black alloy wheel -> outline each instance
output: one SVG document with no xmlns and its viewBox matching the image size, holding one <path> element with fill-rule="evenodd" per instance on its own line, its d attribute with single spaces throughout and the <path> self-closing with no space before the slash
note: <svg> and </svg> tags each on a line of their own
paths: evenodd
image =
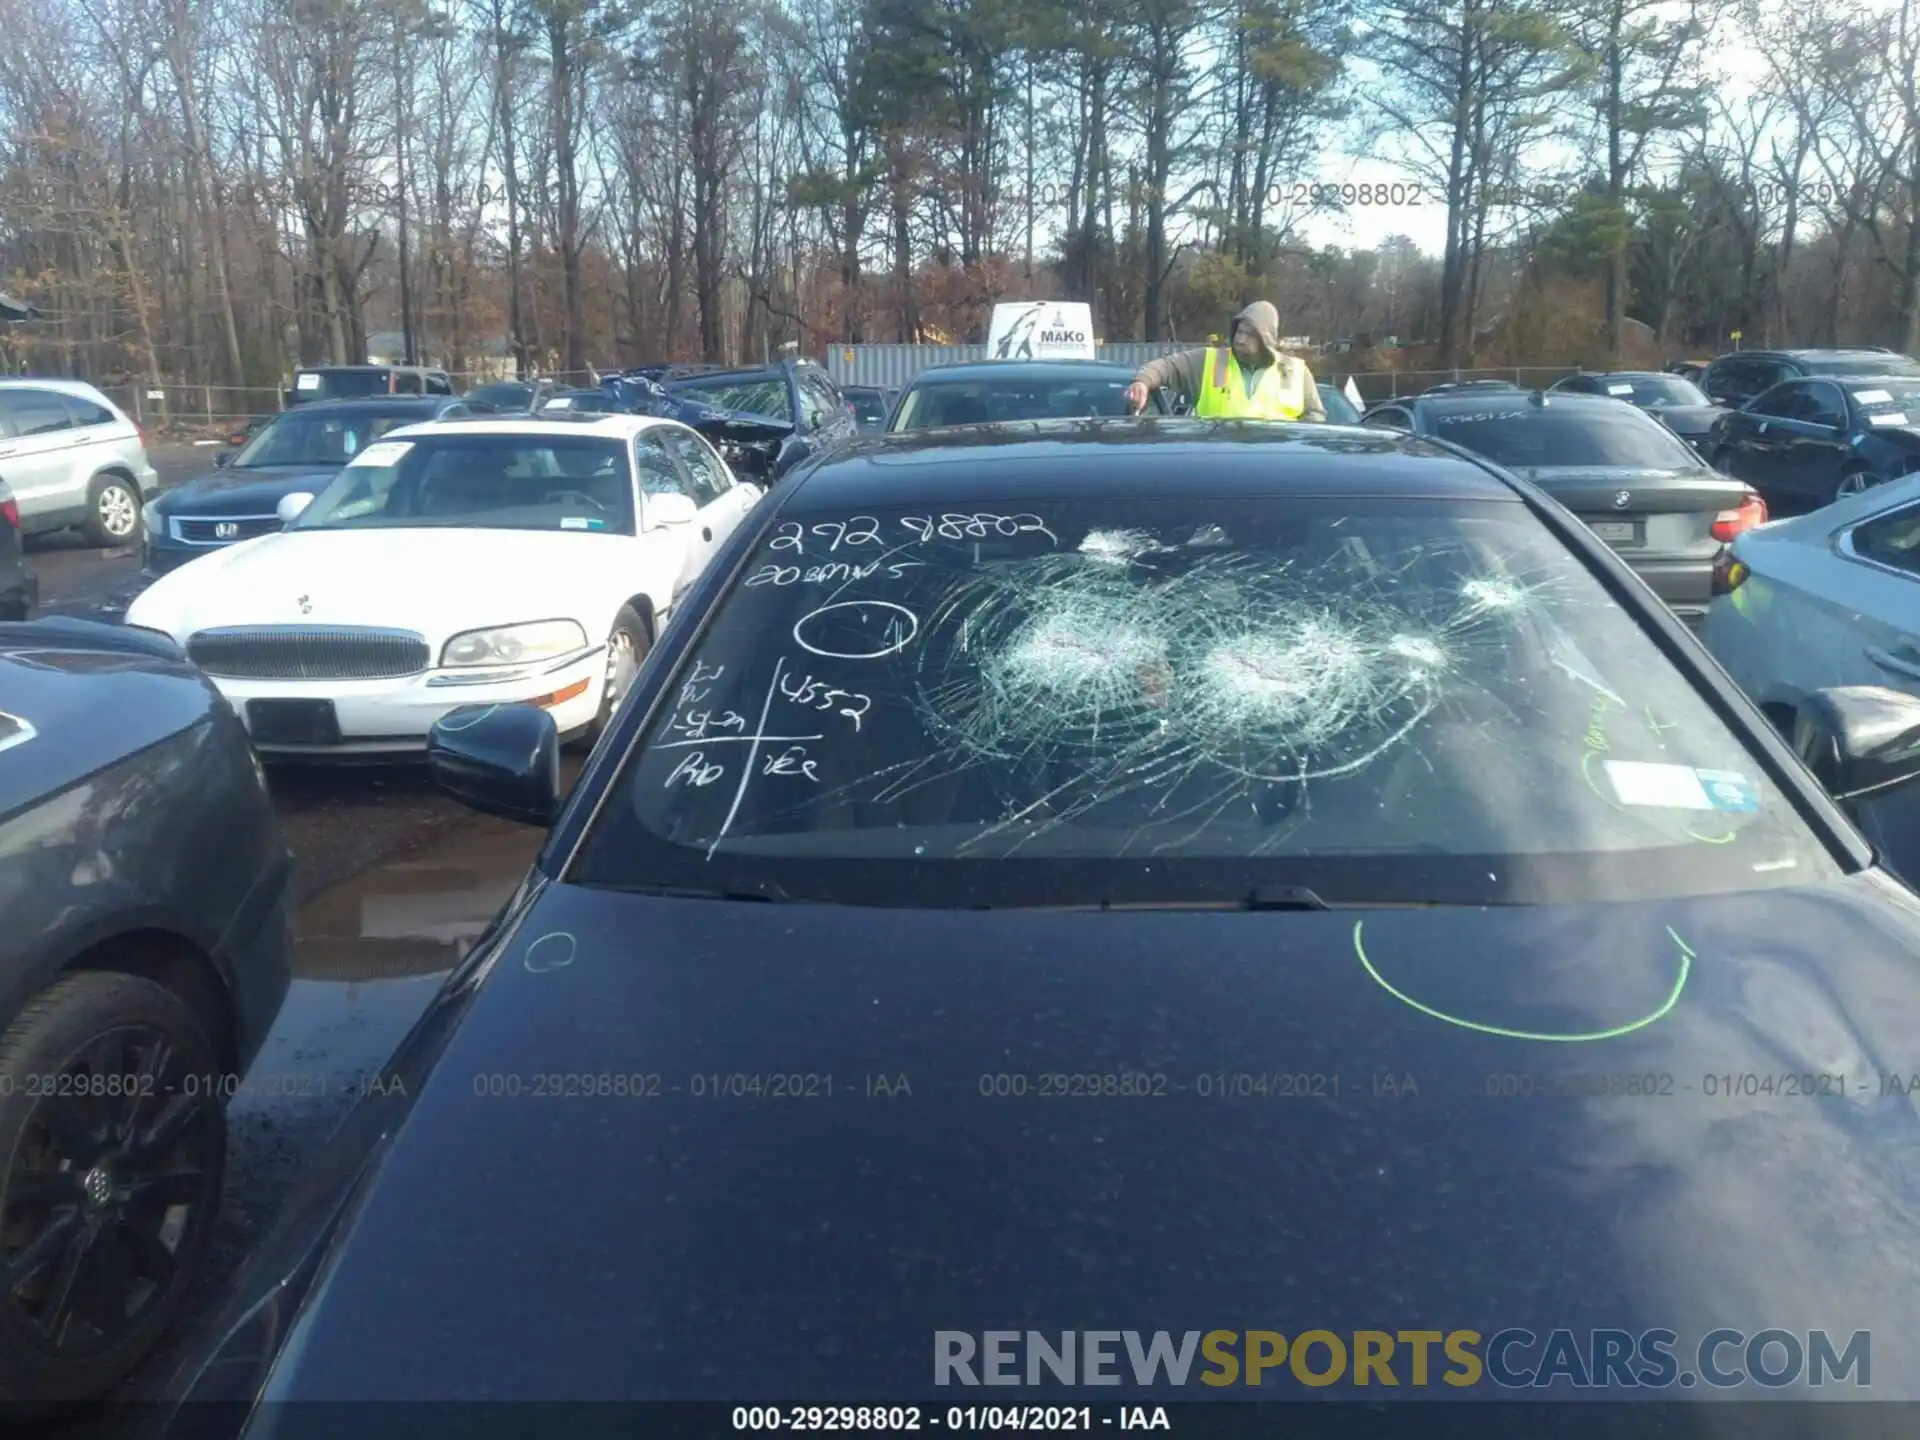
<svg viewBox="0 0 1920 1440">
<path fill-rule="evenodd" d="M 30 1001 L 0 1040 L 0 1388 L 0 1400 L 55 1407 L 95 1398 L 123 1378 L 152 1347 L 179 1309 L 206 1252 L 224 1178 L 226 1132 L 213 1049 L 189 1008 L 170 990 L 136 976 L 82 972 L 63 979 Z"/>
</svg>

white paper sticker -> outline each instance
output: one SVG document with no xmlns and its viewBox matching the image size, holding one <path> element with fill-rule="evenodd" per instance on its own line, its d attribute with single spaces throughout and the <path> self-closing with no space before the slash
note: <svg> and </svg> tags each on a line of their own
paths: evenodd
<svg viewBox="0 0 1920 1440">
<path fill-rule="evenodd" d="M 1891 403 L 1892 398 L 1891 393 L 1883 389 L 1872 389 L 1854 392 L 1856 400 L 1863 405 Z"/>
<path fill-rule="evenodd" d="M 1616 796 L 1620 804 L 1705 811 L 1716 808 L 1698 774 L 1690 767 L 1670 764 L 1608 760 L 1605 766 Z"/>
<path fill-rule="evenodd" d="M 322 377 L 317 374 L 308 373 L 297 375 L 295 383 L 296 389 L 302 391 L 317 390 L 321 388 Z"/>
<path fill-rule="evenodd" d="M 1618 395 L 1631 394 L 1633 389 L 1632 384 L 1612 384 L 1607 387 L 1607 394 L 1612 395 Z"/>
<path fill-rule="evenodd" d="M 1898 426 L 1904 426 L 1910 423 L 1908 414 L 1904 412 L 1882 412 L 1868 416 L 1870 425 L 1891 427 Z"/>
<path fill-rule="evenodd" d="M 542 408 L 550 410 L 560 410 L 572 408 L 573 402 L 572 397 L 556 397 L 548 401 Z"/>
<path fill-rule="evenodd" d="M 412 442 L 388 441 L 369 445 L 360 451 L 349 463 L 351 467 L 368 467 L 381 468 L 396 465 L 413 447 Z"/>
<path fill-rule="evenodd" d="M 560 528 L 564 530 L 584 530 L 592 528 L 592 523 L 589 519 L 578 517 L 562 517 L 560 521 Z"/>
</svg>

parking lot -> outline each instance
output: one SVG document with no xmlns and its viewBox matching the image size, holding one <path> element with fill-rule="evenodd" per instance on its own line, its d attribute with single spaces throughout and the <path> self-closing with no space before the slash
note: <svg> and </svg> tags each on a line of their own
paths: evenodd
<svg viewBox="0 0 1920 1440">
<path fill-rule="evenodd" d="M 538 832 L 476 815 L 436 792 L 418 769 L 345 767 L 333 769 L 276 769 L 269 774 L 288 842 L 296 856 L 299 899 L 294 986 L 243 1095 L 233 1102 L 229 1174 L 211 1266 L 194 1310 L 204 1310 L 270 1222 L 291 1187 L 362 1085 L 381 1066 L 439 984 L 518 882 L 539 846 Z M 116 622 L 140 583 L 132 552 L 97 551 L 65 533 L 34 542 L 30 557 L 42 580 L 43 612 Z M 165 484 L 178 483 L 208 466 L 210 450 L 157 444 L 149 453 Z M 133 1377 L 127 1399 L 146 1398 L 164 1381 L 172 1356 L 162 1352 Z M 90 1422 L 83 1414 L 70 1428 L 76 1435 Z"/>
</svg>

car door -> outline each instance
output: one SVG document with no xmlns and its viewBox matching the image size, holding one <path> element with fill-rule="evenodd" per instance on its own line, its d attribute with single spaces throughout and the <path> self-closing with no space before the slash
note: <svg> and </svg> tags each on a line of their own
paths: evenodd
<svg viewBox="0 0 1920 1440">
<path fill-rule="evenodd" d="M 23 529 L 31 532 L 37 527 L 28 521 L 58 521 L 61 513 L 85 506 L 85 476 L 75 483 L 73 473 L 78 467 L 74 451 L 75 436 L 71 415 L 58 392 L 24 386 L 0 388 L 0 427 L 6 434 L 0 441 L 0 473 L 5 473 L 23 519 Z"/>
<path fill-rule="evenodd" d="M 1718 469 L 1755 487 L 1771 500 L 1780 490 L 1774 479 L 1783 442 L 1779 425 L 1797 409 L 1799 382 L 1790 382 L 1763 393 L 1725 417 L 1722 423 L 1720 447 L 1717 456 Z"/>
<path fill-rule="evenodd" d="M 672 545 L 677 560 L 668 603 L 673 604 L 703 571 L 723 537 L 714 529 L 713 518 L 701 504 L 702 494 L 663 433 L 665 426 L 649 428 L 633 440 L 635 471 L 642 490 L 642 511 L 650 527 L 646 536 L 655 544 Z M 696 515 L 689 523 L 660 526 L 652 519 L 653 501 L 664 496 L 680 496 L 694 504 Z"/>
<path fill-rule="evenodd" d="M 1807 380 L 1790 387 L 1795 393 L 1792 412 L 1778 421 L 1775 482 L 1782 490 L 1803 498 L 1830 499 L 1849 454 L 1846 400 L 1836 383 L 1826 380 Z"/>
<path fill-rule="evenodd" d="M 759 487 L 737 481 L 722 458 L 705 439 L 692 430 L 674 424 L 660 427 L 661 438 L 688 477 L 691 493 L 700 508 L 703 541 L 710 539 L 705 532 L 711 530 L 710 542 L 717 550 L 759 499 Z"/>
</svg>

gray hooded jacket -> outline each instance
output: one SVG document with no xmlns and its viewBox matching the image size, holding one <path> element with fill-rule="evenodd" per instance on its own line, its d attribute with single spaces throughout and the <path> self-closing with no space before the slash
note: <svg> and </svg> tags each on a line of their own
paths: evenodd
<svg viewBox="0 0 1920 1440">
<path fill-rule="evenodd" d="M 1280 354 L 1278 313 L 1275 307 L 1267 301 L 1255 301 L 1234 316 L 1234 325 L 1247 324 L 1261 341 L 1266 353 L 1265 363 L 1300 368 L 1305 403 L 1302 420 L 1324 422 L 1327 416 L 1312 373 L 1304 360 Z M 1209 350 L 1202 348 L 1168 354 L 1149 362 L 1138 371 L 1134 379 L 1151 390 L 1166 387 L 1192 405 L 1199 401 Z M 1253 384 L 1258 384 L 1258 371 L 1264 364 L 1246 377 Z"/>
</svg>

